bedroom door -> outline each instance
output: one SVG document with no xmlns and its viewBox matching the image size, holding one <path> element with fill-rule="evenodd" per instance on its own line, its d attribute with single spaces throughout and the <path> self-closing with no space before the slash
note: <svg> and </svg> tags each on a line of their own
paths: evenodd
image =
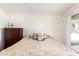
<svg viewBox="0 0 79 59">
<path fill-rule="evenodd" d="M 74 12 L 66 16 L 67 17 L 66 22 L 66 45 L 71 47 L 73 44 L 78 44 L 79 46 L 79 12 Z"/>
</svg>

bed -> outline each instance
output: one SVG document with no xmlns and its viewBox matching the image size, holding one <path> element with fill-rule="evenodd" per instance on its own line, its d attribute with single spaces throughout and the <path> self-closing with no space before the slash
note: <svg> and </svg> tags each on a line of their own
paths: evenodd
<svg viewBox="0 0 79 59">
<path fill-rule="evenodd" d="M 70 48 L 65 46 L 65 45 L 58 42 L 51 38 L 45 39 L 44 41 L 40 41 L 34 40 L 30 38 L 24 38 L 12 46 L 8 48 L 3 50 L 3 51 L 0 52 L 0 56 L 75 56 L 79 55 L 79 54 Z"/>
<path fill-rule="evenodd" d="M 79 45 L 79 33 L 73 32 L 71 35 L 71 44 L 74 45 Z"/>
</svg>

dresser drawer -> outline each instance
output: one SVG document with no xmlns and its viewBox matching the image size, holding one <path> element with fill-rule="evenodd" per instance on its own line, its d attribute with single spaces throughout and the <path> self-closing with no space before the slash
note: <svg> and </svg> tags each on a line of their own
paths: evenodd
<svg viewBox="0 0 79 59">
<path fill-rule="evenodd" d="M 4 32 L 5 42 L 5 48 L 6 48 L 14 44 L 23 38 L 23 28 L 4 28 Z"/>
</svg>

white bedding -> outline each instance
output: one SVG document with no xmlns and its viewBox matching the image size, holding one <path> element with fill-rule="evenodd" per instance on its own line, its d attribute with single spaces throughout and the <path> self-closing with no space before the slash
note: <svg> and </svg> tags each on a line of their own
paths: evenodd
<svg viewBox="0 0 79 59">
<path fill-rule="evenodd" d="M 78 42 L 79 44 L 79 33 L 73 32 L 71 35 L 71 42 Z"/>
<path fill-rule="evenodd" d="M 65 45 L 55 41 L 54 39 L 49 39 L 51 38 L 44 40 L 46 41 L 38 41 L 28 38 L 23 38 L 22 40 L 10 47 L 0 52 L 0 55 L 3 56 L 61 56 L 59 55 L 64 56 L 62 55 L 67 56 L 67 55 L 70 56 L 79 55 L 79 54 L 74 51 L 68 47 L 65 46 Z"/>
</svg>

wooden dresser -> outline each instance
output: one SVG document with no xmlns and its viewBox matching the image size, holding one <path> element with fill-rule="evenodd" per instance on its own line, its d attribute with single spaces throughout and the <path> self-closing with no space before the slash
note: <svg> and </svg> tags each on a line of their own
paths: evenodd
<svg viewBox="0 0 79 59">
<path fill-rule="evenodd" d="M 4 46 L 5 44 L 4 49 L 14 44 L 23 38 L 23 28 L 4 28 L 4 42 L 5 40 Z"/>
</svg>

